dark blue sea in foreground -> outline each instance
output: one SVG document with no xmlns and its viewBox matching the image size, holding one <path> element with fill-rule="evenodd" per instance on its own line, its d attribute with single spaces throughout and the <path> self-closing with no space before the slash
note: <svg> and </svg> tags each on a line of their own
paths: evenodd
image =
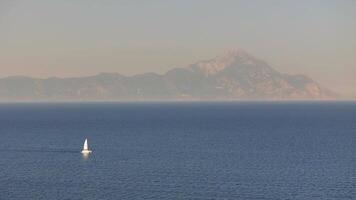
<svg viewBox="0 0 356 200">
<path fill-rule="evenodd" d="M 36 103 L 0 104 L 0 199 L 121 199 L 239 199 L 243 200 L 326 199 L 348 200 L 356 199 L 356 103 L 348 102 L 326 102 L 232 103 L 197 103 Z M 80 152 L 85 138 L 89 139 L 89 145 L 93 152 L 88 158 L 83 157 Z"/>
</svg>

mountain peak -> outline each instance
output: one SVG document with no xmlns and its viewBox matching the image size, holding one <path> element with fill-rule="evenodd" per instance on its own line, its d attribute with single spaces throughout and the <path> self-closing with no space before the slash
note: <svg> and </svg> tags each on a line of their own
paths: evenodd
<svg viewBox="0 0 356 200">
<path fill-rule="evenodd" d="M 229 67 L 248 66 L 252 66 L 265 65 L 267 64 L 263 61 L 256 58 L 244 50 L 240 48 L 235 48 L 229 50 L 225 53 L 214 58 L 209 60 L 205 60 L 195 63 L 189 67 L 195 71 L 199 71 L 203 72 L 206 76 L 213 75 Z"/>
<path fill-rule="evenodd" d="M 227 50 L 225 54 L 225 56 L 234 57 L 245 57 L 250 56 L 249 53 L 247 53 L 244 49 L 238 48 L 233 48 L 228 50 Z"/>
<path fill-rule="evenodd" d="M 240 48 L 235 48 L 228 50 L 226 53 L 216 57 L 215 59 L 218 60 L 229 60 L 237 62 L 241 64 L 250 64 L 254 65 L 256 64 L 265 63 L 265 62 L 259 59 L 258 59 L 246 51 Z"/>
</svg>

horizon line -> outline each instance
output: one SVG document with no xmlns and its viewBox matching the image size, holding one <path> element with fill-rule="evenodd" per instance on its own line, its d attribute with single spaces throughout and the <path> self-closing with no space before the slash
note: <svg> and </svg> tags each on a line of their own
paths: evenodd
<svg viewBox="0 0 356 200">
<path fill-rule="evenodd" d="M 291 100 L 285 99 L 253 99 L 249 100 L 235 99 L 228 100 L 228 99 L 215 100 L 189 99 L 175 99 L 167 100 L 169 99 L 163 100 L 148 100 L 150 99 L 142 100 L 35 100 L 37 101 L 31 100 L 20 100 L 6 101 L 0 100 L 0 104 L 33 103 L 201 103 L 231 103 L 262 103 L 295 102 L 311 102 L 309 103 L 323 102 L 327 103 L 328 102 L 332 103 L 333 102 L 356 102 L 356 98 L 351 98 L 349 99 L 289 99 Z"/>
</svg>

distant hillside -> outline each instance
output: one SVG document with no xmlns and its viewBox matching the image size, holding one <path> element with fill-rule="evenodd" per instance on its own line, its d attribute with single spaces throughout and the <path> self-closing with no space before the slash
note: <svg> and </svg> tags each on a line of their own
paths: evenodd
<svg viewBox="0 0 356 200">
<path fill-rule="evenodd" d="M 285 100 L 332 99 L 337 98 L 335 94 L 324 88 L 310 78 L 304 75 L 290 75 L 281 73 L 275 70 L 265 62 L 254 57 L 241 50 L 234 50 L 210 60 L 201 61 L 184 68 L 176 68 L 169 71 L 162 75 L 151 73 L 141 74 L 129 77 L 114 73 L 105 73 L 94 76 L 74 78 L 57 78 L 39 79 L 19 76 L 0 79 L 0 101 L 31 101 L 42 100 L 46 101 L 79 100 L 182 100 L 246 100 L 250 99 L 259 100 Z"/>
</svg>

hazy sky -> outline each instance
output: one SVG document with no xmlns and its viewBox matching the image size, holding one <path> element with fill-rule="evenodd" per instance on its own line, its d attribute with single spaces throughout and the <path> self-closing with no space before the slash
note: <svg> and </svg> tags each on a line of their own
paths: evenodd
<svg viewBox="0 0 356 200">
<path fill-rule="evenodd" d="M 356 0 L 270 0 L 266 1 L 254 0 L 149 0 L 145 1 L 137 0 L 74 0 L 0 0 L 0 77 L 15 75 L 26 75 L 36 77 L 57 76 L 61 77 L 90 75 L 102 72 L 117 72 L 128 75 L 151 71 L 162 73 L 174 67 L 187 65 L 198 60 L 212 58 L 232 48 L 239 47 L 266 61 L 281 72 L 306 74 L 322 84 L 340 93 L 356 95 Z"/>
</svg>

